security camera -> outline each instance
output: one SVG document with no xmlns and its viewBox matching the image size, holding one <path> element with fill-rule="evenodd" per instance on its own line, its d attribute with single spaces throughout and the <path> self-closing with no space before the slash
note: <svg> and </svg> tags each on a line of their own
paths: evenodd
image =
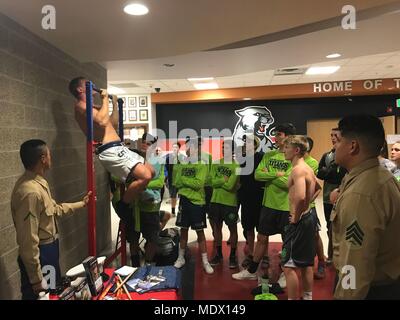
<svg viewBox="0 0 400 320">
<path fill-rule="evenodd" d="M 157 88 L 159 87 L 155 88 L 154 88 L 157 93 L 159 93 L 161 90 L 161 88 Z"/>
</svg>

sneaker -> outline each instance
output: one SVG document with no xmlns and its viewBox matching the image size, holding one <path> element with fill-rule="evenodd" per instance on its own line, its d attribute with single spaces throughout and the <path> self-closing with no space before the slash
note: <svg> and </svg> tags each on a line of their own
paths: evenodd
<svg viewBox="0 0 400 320">
<path fill-rule="evenodd" d="M 211 261 L 209 262 L 211 266 L 215 266 L 220 264 L 222 261 L 223 257 L 217 254 L 211 259 Z"/>
<path fill-rule="evenodd" d="M 211 266 L 209 262 L 205 263 L 203 263 L 203 268 L 207 274 L 212 274 L 214 273 L 214 269 Z"/>
<path fill-rule="evenodd" d="M 177 257 L 179 258 L 175 261 L 174 266 L 174 267 L 179 269 L 183 267 L 185 265 L 185 261 L 184 257 Z"/>
<path fill-rule="evenodd" d="M 237 273 L 233 274 L 232 273 L 232 278 L 238 280 L 257 280 L 258 277 L 257 276 L 256 272 L 254 273 L 250 273 L 247 269 L 243 269 L 243 270 Z"/>
<path fill-rule="evenodd" d="M 320 264 L 319 262 L 317 271 L 318 272 L 314 273 L 314 278 L 318 280 L 324 279 L 325 277 L 325 265 L 321 263 Z"/>
<path fill-rule="evenodd" d="M 253 258 L 253 256 L 249 255 L 243 260 L 243 261 L 241 265 L 243 269 L 247 269 L 250 265 L 251 262 Z"/>
<path fill-rule="evenodd" d="M 282 289 L 286 288 L 286 278 L 283 272 L 282 272 L 279 277 L 278 281 L 277 282 Z"/>
<path fill-rule="evenodd" d="M 269 283 L 269 293 L 274 294 L 280 294 L 284 293 L 284 291 L 280 286 L 278 283 Z M 262 286 L 260 285 L 251 290 L 251 294 L 255 296 L 259 294 L 262 294 Z"/>
<path fill-rule="evenodd" d="M 229 259 L 229 267 L 230 269 L 234 269 L 238 267 L 238 263 L 237 258 L 236 256 L 230 256 Z"/>
</svg>

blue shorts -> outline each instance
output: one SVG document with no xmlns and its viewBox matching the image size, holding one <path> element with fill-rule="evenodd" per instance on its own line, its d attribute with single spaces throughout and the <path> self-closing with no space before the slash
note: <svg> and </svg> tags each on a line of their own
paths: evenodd
<svg viewBox="0 0 400 320">
<path fill-rule="evenodd" d="M 207 228 L 206 219 L 206 214 L 204 208 L 204 206 L 200 205 L 193 204 L 189 199 L 181 195 L 180 197 L 179 206 L 176 222 L 176 226 L 186 229 L 190 227 L 194 230 L 202 230 Z"/>
</svg>

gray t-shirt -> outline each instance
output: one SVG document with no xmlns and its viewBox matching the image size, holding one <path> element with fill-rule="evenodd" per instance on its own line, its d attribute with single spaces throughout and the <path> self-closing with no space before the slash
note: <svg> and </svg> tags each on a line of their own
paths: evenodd
<svg viewBox="0 0 400 320">
<path fill-rule="evenodd" d="M 384 168 L 385 168 L 390 171 L 391 171 L 391 172 L 397 168 L 396 164 L 388 159 L 384 158 L 380 158 L 379 161 L 380 165 Z"/>
</svg>

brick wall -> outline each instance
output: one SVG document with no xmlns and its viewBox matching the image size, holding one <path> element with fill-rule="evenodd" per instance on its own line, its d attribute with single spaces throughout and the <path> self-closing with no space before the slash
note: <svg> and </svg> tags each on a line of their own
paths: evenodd
<svg viewBox="0 0 400 320">
<path fill-rule="evenodd" d="M 69 93 L 67 88 L 69 80 L 76 76 L 82 75 L 94 81 L 98 87 L 106 87 L 107 79 L 106 70 L 97 64 L 81 63 L 31 33 L 4 15 L 0 14 L 0 276 L 0 299 L 20 299 L 20 278 L 18 266 L 16 262 L 18 251 L 15 231 L 12 220 L 10 206 L 10 195 L 15 182 L 24 171 L 19 156 L 19 146 L 25 140 L 35 138 L 42 139 L 47 142 L 52 153 L 53 167 L 46 176 L 49 182 L 53 195 L 57 202 L 70 202 L 82 199 L 86 189 L 86 140 L 76 124 L 73 115 L 73 98 Z M 87 240 L 87 215 L 85 209 L 75 215 L 59 220 L 61 263 L 62 272 L 82 261 L 88 255 Z M 97 250 L 100 251 L 109 245 L 111 237 L 109 196 L 106 173 L 96 161 L 97 203 Z"/>
</svg>

